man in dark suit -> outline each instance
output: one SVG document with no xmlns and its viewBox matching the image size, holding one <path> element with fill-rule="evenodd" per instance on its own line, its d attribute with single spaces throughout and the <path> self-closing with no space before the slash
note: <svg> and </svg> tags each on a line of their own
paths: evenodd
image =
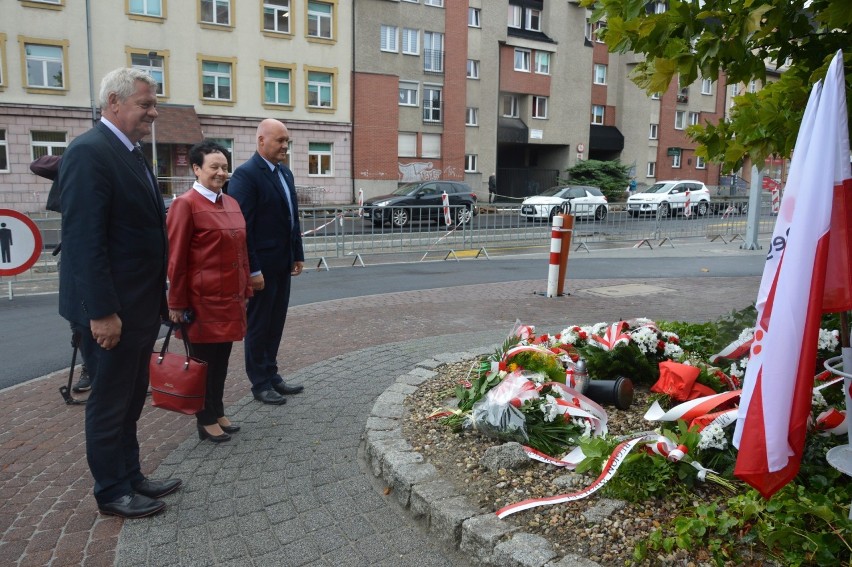
<svg viewBox="0 0 852 567">
<path fill-rule="evenodd" d="M 300 393 L 304 386 L 287 386 L 278 372 L 277 357 L 287 314 L 290 293 L 291 277 L 299 275 L 303 271 L 304 257 L 294 180 L 291 170 L 280 162 L 286 159 L 290 134 L 284 124 L 275 119 L 264 119 L 257 128 L 257 151 L 249 160 L 236 169 L 230 179 L 228 194 L 238 201 L 246 221 L 248 250 L 252 285 L 254 292 L 248 303 L 248 325 L 245 340 L 245 364 L 254 397 L 263 403 L 277 405 L 286 403 L 284 395 Z"/>
<path fill-rule="evenodd" d="M 167 249 L 164 206 L 153 175 L 137 144 L 148 133 L 157 114 L 156 84 L 146 73 L 132 69 L 117 69 L 104 76 L 99 95 L 102 118 L 92 129 L 72 141 L 63 156 L 59 175 L 62 222 L 62 260 L 60 270 L 59 312 L 80 335 L 80 348 L 88 364 L 92 387 L 87 403 L 85 424 L 87 460 L 95 482 L 94 491 L 100 512 L 132 519 L 157 513 L 166 506 L 159 498 L 176 490 L 182 482 L 178 479 L 159 481 L 144 478 L 140 467 L 137 422 L 143 409 L 148 386 L 148 364 L 162 316 L 166 311 L 165 284 Z"/>
</svg>

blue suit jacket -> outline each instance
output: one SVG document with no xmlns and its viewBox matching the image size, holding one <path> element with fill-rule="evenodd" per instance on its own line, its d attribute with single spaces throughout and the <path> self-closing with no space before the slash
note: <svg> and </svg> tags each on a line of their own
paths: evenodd
<svg viewBox="0 0 852 567">
<path fill-rule="evenodd" d="M 163 200 L 154 190 L 133 156 L 109 128 L 99 122 L 93 128 L 73 141 L 63 155 L 58 181 L 60 185 L 62 221 L 62 255 L 60 265 L 59 313 L 72 322 L 88 327 L 90 321 L 118 312 L 124 328 L 146 328 L 157 324 L 166 310 L 165 290 L 167 257 L 167 240 Z"/>
<path fill-rule="evenodd" d="M 229 180 L 228 194 L 237 200 L 245 218 L 247 229 L 247 241 L 250 269 L 253 273 L 259 271 L 266 273 L 290 272 L 295 261 L 304 261 L 304 256 L 299 219 L 297 199 L 293 175 L 289 168 L 282 166 L 293 209 L 293 226 L 291 230 L 290 212 L 287 201 L 276 172 L 270 170 L 266 162 L 259 154 L 255 153 L 251 158 L 236 169 Z"/>
</svg>

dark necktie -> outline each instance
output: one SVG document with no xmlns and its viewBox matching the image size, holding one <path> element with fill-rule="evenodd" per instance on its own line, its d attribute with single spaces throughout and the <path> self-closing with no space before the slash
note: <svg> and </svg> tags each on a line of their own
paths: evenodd
<svg viewBox="0 0 852 567">
<path fill-rule="evenodd" d="M 151 173 L 141 149 L 139 146 L 134 146 L 132 153 L 139 165 L 140 171 L 144 171 L 145 178 L 148 179 L 149 185 L 155 196 L 158 192 Z"/>
<path fill-rule="evenodd" d="M 290 193 L 289 188 L 287 185 L 283 170 L 280 165 L 276 165 L 275 170 L 276 175 L 280 181 L 281 187 L 284 193 L 285 199 L 287 203 L 290 215 L 290 219 L 291 231 L 294 225 L 294 216 L 293 211 L 294 211 Z"/>
</svg>

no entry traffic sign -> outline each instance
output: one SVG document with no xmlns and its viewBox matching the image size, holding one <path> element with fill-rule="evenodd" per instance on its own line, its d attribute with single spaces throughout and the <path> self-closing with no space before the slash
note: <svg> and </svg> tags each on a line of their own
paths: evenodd
<svg viewBox="0 0 852 567">
<path fill-rule="evenodd" d="M 42 240 L 40 232 L 34 222 L 24 214 L 10 209 L 0 209 L 0 276 L 12 276 L 24 272 L 34 265 L 38 259 L 42 250 Z"/>
</svg>

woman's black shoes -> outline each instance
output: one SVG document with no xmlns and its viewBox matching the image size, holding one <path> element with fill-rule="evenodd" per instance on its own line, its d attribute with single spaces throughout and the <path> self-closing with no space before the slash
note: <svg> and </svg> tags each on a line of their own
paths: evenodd
<svg viewBox="0 0 852 567">
<path fill-rule="evenodd" d="M 224 425 L 220 424 L 221 429 L 226 433 L 230 434 L 233 433 L 240 431 L 240 426 L 234 425 L 232 424 L 228 425 Z"/>
<path fill-rule="evenodd" d="M 218 443 L 229 441 L 231 439 L 231 435 L 226 432 L 220 435 L 214 435 L 208 432 L 201 424 L 197 425 L 199 439 L 201 440 L 208 439 L 213 442 Z"/>
</svg>

